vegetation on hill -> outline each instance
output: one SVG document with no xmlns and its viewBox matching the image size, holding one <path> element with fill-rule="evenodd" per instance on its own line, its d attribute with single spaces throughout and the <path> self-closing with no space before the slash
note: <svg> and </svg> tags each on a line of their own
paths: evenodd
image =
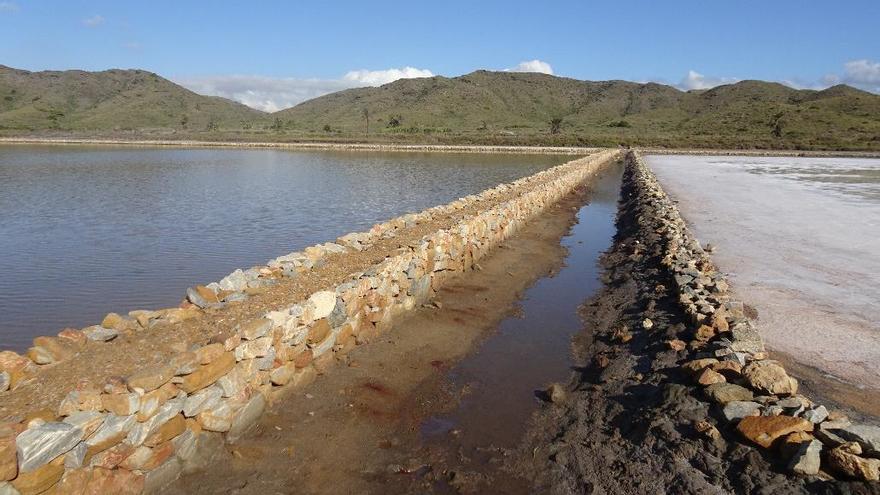
<svg viewBox="0 0 880 495">
<path fill-rule="evenodd" d="M 776 83 L 745 81 L 700 91 L 684 92 L 667 85 L 621 81 L 584 81 L 542 74 L 480 71 L 454 78 L 438 77 L 399 80 L 381 87 L 352 89 L 326 95 L 268 115 L 228 100 L 198 95 L 152 73 L 135 70 L 41 72 L 21 71 L 0 66 L 0 134 L 44 134 L 48 132 L 82 135 L 141 137 L 290 141 L 313 140 L 471 144 L 572 145 L 865 150 L 880 150 L 880 96 L 842 85 L 820 91 L 798 90 Z"/>
</svg>

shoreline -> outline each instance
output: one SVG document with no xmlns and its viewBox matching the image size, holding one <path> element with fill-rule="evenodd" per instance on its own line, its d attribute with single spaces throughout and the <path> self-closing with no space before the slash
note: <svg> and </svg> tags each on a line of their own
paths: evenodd
<svg viewBox="0 0 880 495">
<path fill-rule="evenodd" d="M 0 145 L 102 146 L 205 148 L 238 148 L 337 151 L 416 152 L 445 153 L 503 153 L 526 154 L 569 154 L 573 155 L 591 153 L 601 149 L 612 149 L 607 147 L 555 146 L 473 145 L 423 144 L 318 142 L 230 141 L 127 139 L 75 138 L 7 137 L 0 137 Z M 736 149 L 717 149 L 632 147 L 642 155 L 744 156 L 793 157 L 880 158 L 880 151 L 848 151 Z"/>
</svg>

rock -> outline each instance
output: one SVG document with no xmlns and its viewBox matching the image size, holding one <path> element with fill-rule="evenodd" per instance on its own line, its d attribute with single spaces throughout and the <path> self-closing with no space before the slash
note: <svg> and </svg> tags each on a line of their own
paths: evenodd
<svg viewBox="0 0 880 495">
<path fill-rule="evenodd" d="M 652 320 L 648 318 L 645 318 L 642 322 L 642 327 L 646 330 L 648 330 L 652 329 L 654 325 Z"/>
<path fill-rule="evenodd" d="M 163 489 L 176 480 L 182 472 L 182 462 L 176 457 L 172 457 L 163 464 L 155 469 L 145 474 L 144 493 L 161 493 Z"/>
<path fill-rule="evenodd" d="M 198 414 L 197 419 L 202 428 L 208 431 L 219 432 L 226 432 L 231 428 L 235 413 L 234 408 L 230 400 L 222 400 L 216 406 L 203 410 Z"/>
<path fill-rule="evenodd" d="M 809 441 L 801 443 L 791 459 L 788 465 L 789 470 L 795 473 L 805 475 L 814 475 L 818 474 L 820 466 L 820 456 L 822 448 L 822 443 L 814 439 Z"/>
<path fill-rule="evenodd" d="M 239 366 L 222 377 L 217 382 L 223 392 L 223 397 L 227 398 L 239 395 L 239 394 L 247 384 L 246 376 L 249 376 L 251 373 L 242 372 L 243 366 Z M 242 364 L 252 365 L 252 361 L 247 362 L 243 361 Z"/>
<path fill-rule="evenodd" d="M 749 383 L 751 387 L 760 392 L 781 395 L 792 395 L 797 392 L 798 386 L 796 379 L 789 377 L 782 366 L 772 361 L 753 361 L 744 368 L 743 372 L 743 376 Z"/>
<path fill-rule="evenodd" d="M 133 426 L 126 438 L 127 442 L 134 446 L 139 446 L 153 433 L 163 425 L 182 412 L 184 401 L 181 397 L 169 400 L 159 408 L 155 415 L 143 423 L 138 423 Z"/>
<path fill-rule="evenodd" d="M 770 448 L 777 439 L 790 433 L 801 431 L 813 431 L 813 424 L 802 418 L 797 418 L 786 416 L 749 416 L 742 419 L 737 426 L 737 430 L 746 438 L 759 445 L 765 448 Z"/>
<path fill-rule="evenodd" d="M 60 362 L 68 359 L 75 355 L 77 345 L 66 339 L 55 337 L 40 336 L 33 340 L 34 346 L 42 349 L 48 356 L 52 362 Z"/>
<path fill-rule="evenodd" d="M 92 341 L 101 342 L 106 342 L 115 339 L 118 335 L 118 331 L 100 326 L 101 325 L 95 325 L 83 329 L 82 331 L 86 338 Z"/>
<path fill-rule="evenodd" d="M 708 386 L 703 391 L 716 402 L 723 405 L 733 401 L 751 401 L 754 397 L 753 393 L 749 390 L 739 385 L 728 383 L 721 383 Z"/>
<path fill-rule="evenodd" d="M 266 356 L 271 350 L 273 341 L 272 337 L 267 336 L 243 342 L 237 347 L 235 349 L 235 358 L 237 362 L 245 359 L 251 359 Z"/>
<path fill-rule="evenodd" d="M 5 424 L 0 423 L 0 482 L 11 480 L 18 474 L 18 465 L 16 453 L 16 437 L 20 430 L 19 425 Z"/>
<path fill-rule="evenodd" d="M 204 410 L 216 407 L 219 403 L 223 395 L 223 389 L 219 386 L 215 385 L 200 390 L 189 396 L 185 399 L 183 413 L 185 417 L 194 417 Z"/>
<path fill-rule="evenodd" d="M 543 391 L 544 396 L 549 402 L 556 403 L 560 403 L 565 402 L 567 395 L 565 390 L 563 386 L 557 383 L 553 383 Z"/>
<path fill-rule="evenodd" d="M 154 447 L 140 446 L 135 449 L 133 453 L 120 463 L 119 467 L 124 469 L 146 471 L 157 468 L 173 455 L 174 451 L 173 446 L 170 442 Z"/>
<path fill-rule="evenodd" d="M 16 490 L 22 495 L 34 495 L 42 493 L 49 489 L 59 481 L 64 473 L 64 461 L 63 457 L 59 457 L 54 460 L 37 468 L 27 472 L 20 472 L 18 476 L 11 483 Z"/>
<path fill-rule="evenodd" d="M 187 289 L 187 299 L 193 304 L 201 308 L 215 307 L 220 303 L 215 292 L 205 286 L 197 285 L 196 287 Z"/>
<path fill-rule="evenodd" d="M 707 367 L 696 377 L 696 381 L 700 384 L 706 386 L 714 384 L 727 382 L 726 381 L 725 377 L 719 373 L 718 373 Z"/>
<path fill-rule="evenodd" d="M 687 372 L 693 375 L 697 375 L 699 373 L 705 368 L 709 367 L 719 362 L 716 358 L 704 358 L 690 361 L 682 365 L 682 369 Z"/>
<path fill-rule="evenodd" d="M 182 383 L 178 384 L 179 388 L 188 393 L 192 393 L 208 386 L 214 383 L 221 377 L 229 372 L 234 366 L 236 361 L 235 356 L 232 352 L 226 352 L 220 357 L 208 364 L 202 366 L 192 373 L 184 377 Z"/>
<path fill-rule="evenodd" d="M 241 437 L 259 418 L 265 408 L 266 403 L 264 395 L 258 393 L 248 401 L 246 405 L 237 411 L 228 431 L 226 437 L 228 442 L 233 443 Z"/>
<path fill-rule="evenodd" d="M 122 331 L 134 328 L 137 322 L 132 316 L 124 317 L 116 313 L 108 313 L 102 321 L 101 326 L 105 328 L 113 329 L 118 331 Z"/>
<path fill-rule="evenodd" d="M 164 443 L 178 436 L 186 429 L 186 422 L 184 417 L 178 414 L 154 430 L 143 444 L 149 447 L 154 447 Z"/>
<path fill-rule="evenodd" d="M 84 438 L 87 438 L 97 431 L 104 423 L 106 415 L 95 411 L 77 411 L 64 419 L 63 422 L 74 426 L 82 430 Z"/>
<path fill-rule="evenodd" d="M 337 299 L 336 293 L 331 291 L 321 291 L 312 294 L 308 300 L 314 307 L 313 318 L 316 320 L 328 317 L 331 313 L 336 305 Z"/>
<path fill-rule="evenodd" d="M 138 393 L 133 393 L 115 394 L 103 394 L 101 397 L 103 408 L 108 411 L 120 416 L 126 416 L 134 414 L 139 410 L 141 399 Z"/>
<path fill-rule="evenodd" d="M 88 449 L 88 447 L 83 441 L 64 455 L 64 466 L 66 470 L 78 469 L 83 465 Z"/>
<path fill-rule="evenodd" d="M 11 378 L 10 374 L 6 371 L 0 371 L 0 392 L 5 392 L 10 388 L 11 384 Z"/>
<path fill-rule="evenodd" d="M 18 435 L 16 439 L 16 447 L 20 474 L 32 471 L 45 465 L 75 447 L 81 440 L 83 436 L 83 431 L 75 426 L 61 422 L 49 422 L 26 430 Z"/>
<path fill-rule="evenodd" d="M 725 376 L 728 381 L 736 380 L 741 376 L 742 370 L 742 365 L 736 361 L 726 360 L 712 365 L 711 369 Z"/>
<path fill-rule="evenodd" d="M 712 339 L 715 335 L 715 330 L 713 327 L 706 325 L 701 325 L 695 332 L 694 338 L 699 341 L 706 342 Z"/>
<path fill-rule="evenodd" d="M 683 341 L 678 339 L 674 339 L 666 342 L 670 349 L 676 351 L 682 351 L 686 349 L 686 343 Z"/>
<path fill-rule="evenodd" d="M 175 367 L 171 364 L 166 364 L 138 371 L 127 378 L 128 387 L 132 390 L 139 389 L 148 392 L 157 389 L 172 379 L 175 375 Z"/>
<path fill-rule="evenodd" d="M 183 352 L 176 355 L 169 360 L 169 365 L 174 371 L 174 375 L 179 376 L 190 374 L 197 369 L 201 364 L 200 359 L 195 352 Z"/>
<path fill-rule="evenodd" d="M 57 487 L 57 493 L 97 494 L 138 495 L 142 493 L 144 485 L 144 476 L 127 470 L 96 467 L 91 469 L 80 469 L 67 472 Z"/>
<path fill-rule="evenodd" d="M 319 319 L 312 324 L 309 329 L 308 334 L 307 342 L 313 346 L 323 342 L 332 331 L 328 321 L 325 319 Z"/>
<path fill-rule="evenodd" d="M 237 269 L 225 277 L 219 282 L 220 289 L 224 290 L 240 292 L 247 288 L 247 278 L 241 269 Z"/>
<path fill-rule="evenodd" d="M 200 364 L 205 365 L 211 363 L 223 355 L 225 351 L 223 343 L 212 343 L 196 349 L 195 354 Z"/>
<path fill-rule="evenodd" d="M 732 401 L 723 406 L 723 415 L 727 421 L 737 421 L 749 416 L 759 416 L 761 411 L 761 405 L 755 402 L 747 401 Z"/>
<path fill-rule="evenodd" d="M 809 409 L 803 412 L 802 417 L 810 421 L 815 424 L 818 424 L 824 421 L 828 416 L 828 412 L 825 406 L 822 405 Z"/>
<path fill-rule="evenodd" d="M 132 454 L 137 448 L 127 443 L 119 443 L 102 451 L 93 456 L 89 462 L 89 466 L 110 469 L 114 469 Z"/>
<path fill-rule="evenodd" d="M 848 442 L 832 449 L 827 458 L 829 467 L 838 472 L 852 478 L 873 481 L 880 480 L 880 459 L 868 459 L 861 457 L 862 451 L 860 445 L 856 442 Z"/>
<path fill-rule="evenodd" d="M 75 390 L 67 394 L 59 406 L 58 416 L 66 416 L 78 411 L 99 411 L 103 410 L 101 395 L 98 391 L 84 390 L 83 391 Z"/>
<path fill-rule="evenodd" d="M 188 428 L 179 435 L 171 440 L 174 447 L 175 455 L 185 463 L 196 455 L 196 450 L 198 447 L 198 434 Z"/>
<path fill-rule="evenodd" d="M 125 438 L 132 427 L 136 424 L 136 420 L 134 416 L 119 416 L 112 414 L 107 414 L 102 424 L 93 435 L 85 440 L 89 448 L 88 455 L 91 456 L 110 448 L 120 443 Z"/>
<path fill-rule="evenodd" d="M 842 428 L 836 429 L 834 433 L 847 440 L 855 442 L 859 444 L 863 452 L 872 456 L 880 456 L 880 427 L 861 424 L 852 424 Z"/>
<path fill-rule="evenodd" d="M 266 335 L 272 327 L 272 321 L 266 318 L 261 318 L 249 322 L 243 325 L 239 328 L 238 333 L 243 340 L 254 340 L 262 337 Z"/>
<path fill-rule="evenodd" d="M 296 372 L 296 367 L 293 362 L 289 362 L 271 370 L 270 377 L 270 381 L 275 385 L 282 386 L 288 384 Z"/>
</svg>

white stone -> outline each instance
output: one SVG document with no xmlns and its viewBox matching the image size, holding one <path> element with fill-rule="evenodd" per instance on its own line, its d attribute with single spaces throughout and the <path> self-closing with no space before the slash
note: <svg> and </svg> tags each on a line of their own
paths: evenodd
<svg viewBox="0 0 880 495">
<path fill-rule="evenodd" d="M 320 291 L 311 295 L 308 301 L 314 305 L 314 312 L 312 316 L 315 320 L 329 316 L 336 304 L 336 296 L 335 292 L 329 291 Z"/>
<path fill-rule="evenodd" d="M 227 436 L 227 440 L 232 443 L 239 439 L 259 418 L 265 408 L 266 402 L 262 394 L 256 394 L 246 405 L 237 411 L 228 431 Z"/>
<path fill-rule="evenodd" d="M 0 483 L 0 495 L 20 495 L 20 492 L 10 483 L 4 481 Z"/>
<path fill-rule="evenodd" d="M 83 433 L 81 429 L 71 424 L 60 422 L 50 422 L 30 428 L 19 434 L 16 439 L 16 447 L 20 472 L 28 472 L 46 464 L 61 455 L 69 451 L 81 441 Z"/>
<path fill-rule="evenodd" d="M 183 433 L 171 440 L 174 447 L 175 455 L 183 461 L 187 461 L 194 457 L 198 444 L 198 435 L 190 429 L 187 428 Z"/>
<path fill-rule="evenodd" d="M 8 372 L 4 371 L 0 371 L 0 392 L 4 392 L 8 390 L 11 385 L 11 378 Z"/>
<path fill-rule="evenodd" d="M 76 469 L 82 466 L 89 446 L 84 442 L 80 442 L 65 455 L 64 462 L 65 469 Z"/>
<path fill-rule="evenodd" d="M 194 417 L 202 411 L 211 408 L 216 407 L 223 395 L 223 389 L 219 386 L 213 385 L 204 389 L 198 391 L 186 398 L 183 409 L 183 413 L 185 417 Z"/>
<path fill-rule="evenodd" d="M 180 398 L 176 398 L 168 401 L 159 408 L 155 415 L 150 418 L 145 422 L 136 424 L 130 431 L 126 439 L 128 443 L 134 446 L 139 446 L 158 428 L 182 411 L 185 399 Z"/>
<path fill-rule="evenodd" d="M 98 445 L 122 433 L 128 432 L 136 423 L 136 418 L 134 415 L 124 416 L 118 416 L 114 414 L 107 414 L 102 424 L 94 434 L 84 442 L 88 445 Z"/>
<path fill-rule="evenodd" d="M 251 359 L 266 356 L 272 346 L 273 339 L 270 337 L 261 337 L 254 340 L 244 341 L 235 348 L 235 355 L 236 361 L 240 361 L 244 359 Z"/>
<path fill-rule="evenodd" d="M 104 342 L 109 341 L 117 337 L 118 333 L 117 330 L 105 328 L 99 325 L 95 325 L 83 329 L 82 331 L 89 340 Z"/>
<path fill-rule="evenodd" d="M 218 284 L 222 290 L 235 291 L 243 291 L 247 286 L 247 279 L 241 269 L 237 269 L 222 279 Z"/>
</svg>

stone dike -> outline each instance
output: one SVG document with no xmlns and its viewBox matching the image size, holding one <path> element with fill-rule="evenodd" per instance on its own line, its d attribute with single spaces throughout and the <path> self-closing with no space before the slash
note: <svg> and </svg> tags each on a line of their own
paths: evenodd
<svg viewBox="0 0 880 495">
<path fill-rule="evenodd" d="M 124 315 L 110 313 L 100 324 L 80 329 L 66 329 L 53 337 L 38 337 L 26 354 L 0 351 L 0 403 L 15 404 L 18 410 L 3 409 L 0 418 L 0 495 L 51 493 L 156 493 L 186 470 L 198 470 L 210 462 L 210 453 L 241 437 L 275 398 L 307 384 L 328 371 L 352 349 L 387 331 L 409 310 L 429 302 L 436 290 L 455 274 L 479 268 L 478 261 L 495 246 L 516 233 L 518 229 L 622 155 L 609 149 L 420 213 L 404 215 L 364 231 L 276 258 L 261 266 L 237 270 L 217 282 L 191 287 L 180 307 L 154 311 L 136 310 Z M 325 269 L 340 256 L 355 257 L 418 226 L 428 226 L 438 218 L 455 219 L 449 225 L 397 246 L 369 267 L 297 300 L 253 314 L 201 341 L 159 357 L 157 365 L 134 367 L 126 374 L 84 378 L 65 391 L 51 390 L 50 371 L 72 362 L 96 368 L 102 363 L 89 361 L 96 352 L 123 354 L 133 352 L 126 339 L 135 334 L 175 331 L 176 326 L 211 315 L 218 320 L 266 290 Z M 62 397 L 44 408 L 39 395 Z"/>
<path fill-rule="evenodd" d="M 739 439 L 782 461 L 791 473 L 812 477 L 875 481 L 880 477 L 880 426 L 857 423 L 798 393 L 798 381 L 767 353 L 758 328 L 748 316 L 748 308 L 736 299 L 724 277 L 713 264 L 710 255 L 689 230 L 673 201 L 665 193 L 654 175 L 636 152 L 629 152 L 626 158 L 636 194 L 639 228 L 657 241 L 646 247 L 635 246 L 634 256 L 647 249 L 660 258 L 665 278 L 673 281 L 672 291 L 682 312 L 687 315 L 690 325 L 687 339 L 677 338 L 663 341 L 664 345 L 683 356 L 681 368 L 696 384 L 702 397 L 712 403 L 718 426 L 704 421 L 695 428 L 710 439 L 720 437 L 719 429 L 734 432 Z M 662 339 L 664 332 L 657 332 L 650 318 L 641 322 L 644 330 Z M 622 343 L 628 340 L 627 331 L 617 336 Z"/>
</svg>

